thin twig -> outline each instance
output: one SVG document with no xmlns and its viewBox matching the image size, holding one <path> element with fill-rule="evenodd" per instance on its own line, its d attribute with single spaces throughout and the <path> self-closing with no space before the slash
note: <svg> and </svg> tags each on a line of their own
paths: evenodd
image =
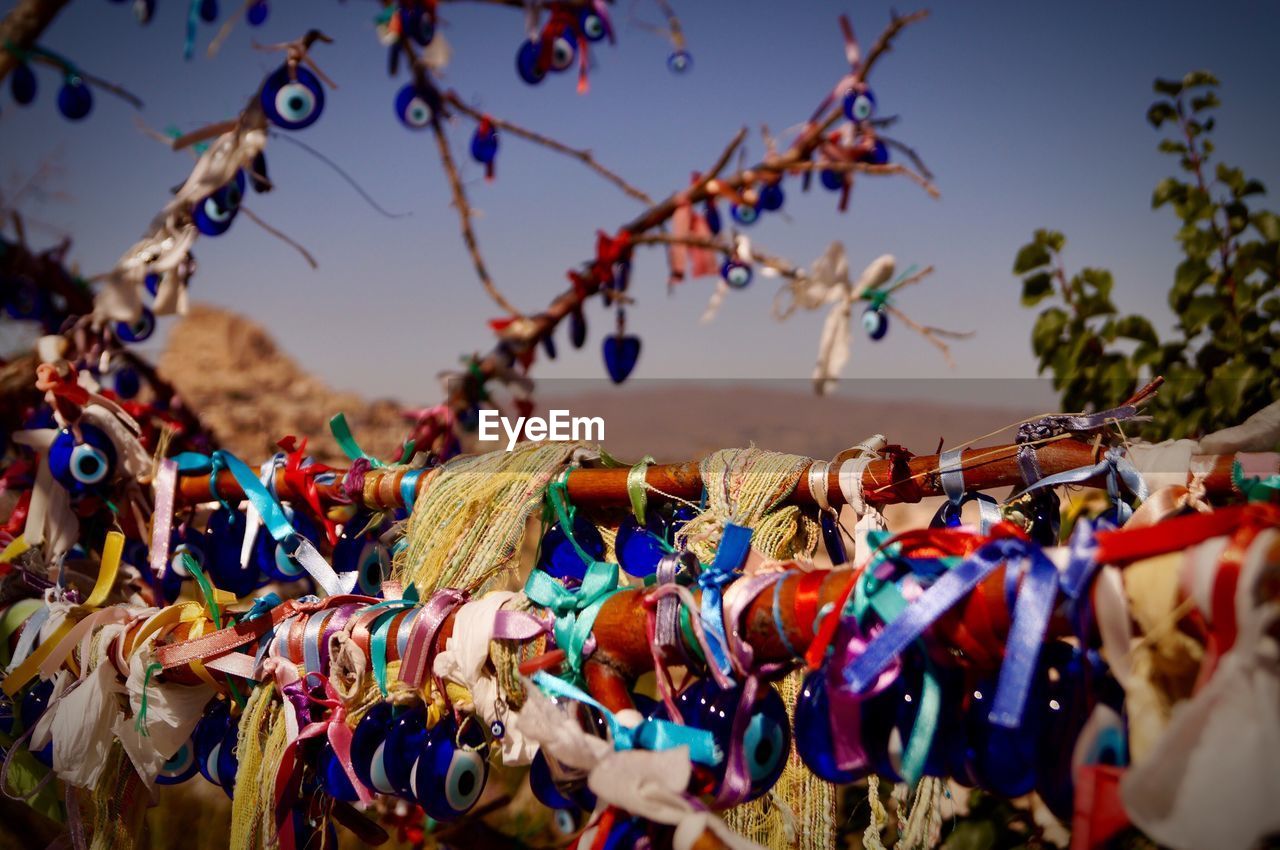
<svg viewBox="0 0 1280 850">
<path fill-rule="evenodd" d="M 453 198 L 453 205 L 458 212 L 463 238 L 482 286 L 492 299 L 508 314 L 519 317 L 523 314 L 503 296 L 492 280 L 480 251 L 472 225 L 472 212 L 453 158 L 448 139 L 440 120 L 434 118 L 431 122 L 431 130 L 436 140 L 442 165 L 449 182 Z"/>
<path fill-rule="evenodd" d="M 940 192 L 930 181 L 920 174 L 907 167 L 897 163 L 877 164 L 862 162 L 803 162 L 790 167 L 789 171 L 830 171 L 842 173 L 852 172 L 883 176 L 898 175 L 907 177 L 918 185 L 935 200 L 941 197 Z"/>
<path fill-rule="evenodd" d="M 74 71 L 79 77 L 96 88 L 103 90 L 127 102 L 135 108 L 141 110 L 144 106 L 143 101 L 136 95 L 119 85 L 97 76 L 89 74 L 78 68 L 73 68 L 58 57 L 48 55 L 44 53 L 33 51 L 29 57 L 31 61 L 39 62 L 67 73 Z"/>
<path fill-rule="evenodd" d="M 276 133 L 272 132 L 270 137 L 285 141 L 302 149 L 332 169 L 360 195 L 372 208 L 386 218 L 393 219 L 411 216 L 413 212 L 393 213 L 384 208 L 350 175 L 335 162 L 311 146 L 297 139 L 286 133 Z"/>
<path fill-rule="evenodd" d="M 578 160 L 630 196 L 643 203 L 653 205 L 653 199 L 641 190 L 633 186 L 616 173 L 605 167 L 595 158 L 590 150 L 574 148 L 548 136 L 518 125 L 510 121 L 486 114 L 466 103 L 454 92 L 450 91 L 443 95 L 444 100 L 461 112 L 477 121 L 486 119 L 497 128 L 518 137 Z"/>
<path fill-rule="evenodd" d="M 223 43 L 233 30 L 238 20 L 243 16 L 256 0 L 245 0 L 238 13 L 229 15 L 209 44 L 206 53 L 208 58 L 215 58 Z"/>
<path fill-rule="evenodd" d="M 279 230 L 268 224 L 242 204 L 239 208 L 239 212 L 249 217 L 249 219 L 274 236 L 293 247 L 299 252 L 310 266 L 314 269 L 318 268 L 318 263 L 306 248 Z"/>
<path fill-rule="evenodd" d="M 730 241 L 722 237 L 677 236 L 660 232 L 644 234 L 633 238 L 633 243 L 643 245 L 684 245 L 690 247 L 707 249 L 728 255 L 737 255 L 737 249 Z M 802 275 L 802 271 L 784 259 L 762 252 L 752 242 L 749 254 L 753 262 L 772 270 L 782 277 L 795 278 Z"/>
<path fill-rule="evenodd" d="M 940 338 L 963 339 L 973 336 L 973 332 L 957 332 L 931 326 L 922 325 L 916 322 L 900 310 L 886 303 L 884 307 L 889 313 L 901 321 L 909 328 L 922 336 L 941 351 L 949 367 L 954 368 L 955 363 L 950 351 L 950 347 Z"/>
</svg>

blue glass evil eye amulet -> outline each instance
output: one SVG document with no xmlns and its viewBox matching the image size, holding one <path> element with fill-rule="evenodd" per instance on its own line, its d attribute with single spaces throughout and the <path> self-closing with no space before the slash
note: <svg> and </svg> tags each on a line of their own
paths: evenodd
<svg viewBox="0 0 1280 850">
<path fill-rule="evenodd" d="M 312 71 L 299 64 L 291 76 L 288 65 L 282 65 L 267 79 L 261 90 L 260 103 L 266 117 L 275 125 L 288 130 L 298 130 L 311 126 L 320 116 L 324 107 L 325 95 L 319 80 Z"/>
</svg>

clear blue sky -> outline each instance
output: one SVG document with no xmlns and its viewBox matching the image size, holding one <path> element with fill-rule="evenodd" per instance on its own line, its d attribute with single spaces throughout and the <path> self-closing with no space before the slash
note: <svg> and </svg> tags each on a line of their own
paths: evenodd
<svg viewBox="0 0 1280 850">
<path fill-rule="evenodd" d="M 1036 226 L 1053 226 L 1068 234 L 1068 263 L 1111 267 L 1119 304 L 1170 324 L 1165 297 L 1177 259 L 1172 213 L 1149 211 L 1150 189 L 1173 165 L 1154 150 L 1159 136 L 1143 121 L 1152 79 L 1206 66 L 1224 81 L 1217 142 L 1227 159 L 1274 188 L 1280 187 L 1278 102 L 1280 7 L 1273 3 L 938 2 L 930 19 L 908 30 L 872 76 L 881 111 L 903 117 L 893 133 L 917 149 L 937 175 L 941 202 L 899 179 L 862 180 L 847 214 L 836 213 L 834 197 L 818 188 L 805 197 L 790 183 L 785 217 L 772 216 L 749 233 L 763 248 L 807 265 L 833 238 L 844 240 L 857 267 L 882 252 L 939 269 L 927 284 L 904 293 L 899 305 L 920 321 L 979 332 L 957 346 L 954 371 L 923 340 L 896 327 L 882 344 L 857 337 L 849 377 L 1025 377 L 1033 374 L 1028 338 L 1034 314 L 1021 308 L 1011 259 Z M 199 241 L 193 298 L 241 309 L 269 325 L 289 352 L 335 386 L 420 403 L 436 399 L 435 371 L 492 342 L 484 321 L 498 313 L 483 296 L 464 250 L 431 137 L 404 129 L 393 116 L 394 81 L 373 32 L 374 3 L 277 0 L 262 31 L 239 26 L 215 60 L 202 53 L 215 28 L 205 26 L 195 60 L 180 58 L 185 4 L 166 0 L 150 28 L 136 26 L 127 5 L 83 0 L 69 5 L 42 43 L 143 96 L 148 124 L 189 129 L 234 115 L 278 58 L 249 50 L 249 39 L 283 40 L 315 26 L 337 39 L 314 56 L 337 83 L 320 122 L 296 136 L 343 164 L 386 208 L 414 213 L 392 221 L 377 215 L 328 169 L 295 147 L 273 141 L 267 153 L 276 192 L 247 201 L 255 212 L 309 246 L 321 264 L 318 272 L 242 217 L 226 236 Z M 866 46 L 887 20 L 887 3 L 676 0 L 695 59 L 694 71 L 680 78 L 665 69 L 666 43 L 627 22 L 628 0 L 616 9 L 619 45 L 600 48 L 589 95 L 575 95 L 571 73 L 528 88 L 513 73 L 523 19 L 514 10 L 463 3 L 443 7 L 454 57 L 446 82 L 493 113 L 585 147 L 656 197 L 684 184 L 743 124 L 781 131 L 802 121 L 844 70 L 837 15 L 849 12 Z M 87 275 L 106 270 L 137 237 L 190 167 L 189 155 L 171 153 L 138 131 L 132 109 L 100 92 L 90 119 L 74 125 L 56 115 L 54 74 L 44 69 L 38 103 L 22 110 L 0 94 L 0 178 L 10 190 L 52 151 L 63 170 L 48 186 L 72 197 L 24 205 L 27 214 L 74 234 L 74 258 Z M 564 286 L 564 270 L 590 256 L 596 228 L 615 229 L 638 205 L 571 161 L 506 137 L 492 185 L 469 160 L 465 171 L 485 253 L 500 287 L 523 308 L 536 310 Z M 712 283 L 698 280 L 667 296 L 664 257 L 651 249 L 637 258 L 631 326 L 646 340 L 637 378 L 704 377 L 808 378 L 821 315 L 800 316 L 779 327 L 768 317 L 775 284 L 759 278 L 749 291 L 732 294 L 713 326 L 697 324 Z M 541 377 L 600 376 L 599 339 L 613 323 L 596 305 L 589 347 L 538 367 Z M 453 132 L 462 153 L 473 125 L 463 120 Z M 757 133 L 748 152 L 762 154 Z"/>
</svg>

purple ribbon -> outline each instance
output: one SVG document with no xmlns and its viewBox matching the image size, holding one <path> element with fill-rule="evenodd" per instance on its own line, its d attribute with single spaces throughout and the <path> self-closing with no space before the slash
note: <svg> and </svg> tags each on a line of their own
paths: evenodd
<svg viewBox="0 0 1280 850">
<path fill-rule="evenodd" d="M 832 745 L 837 768 L 843 771 L 860 770 L 869 765 L 869 758 L 863 745 L 861 733 L 861 710 L 863 702 L 886 689 L 895 681 L 900 671 L 900 661 L 895 657 L 866 693 L 858 693 L 848 688 L 838 675 L 851 660 L 863 654 L 869 642 L 852 616 L 843 619 L 838 627 L 834 643 L 835 651 L 827 666 L 826 679 Z M 872 629 L 871 639 L 883 626 L 877 626 Z"/>
</svg>

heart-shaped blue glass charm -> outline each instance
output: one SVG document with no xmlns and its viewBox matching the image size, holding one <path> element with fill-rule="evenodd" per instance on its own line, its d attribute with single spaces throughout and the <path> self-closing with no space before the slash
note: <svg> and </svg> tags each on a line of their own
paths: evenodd
<svg viewBox="0 0 1280 850">
<path fill-rule="evenodd" d="M 78 495 L 107 486 L 113 478 L 117 460 L 116 449 L 110 438 L 98 427 L 83 421 L 79 423 L 80 440 L 70 428 L 64 428 L 55 436 L 48 453 L 49 471 L 55 479 L 72 494 Z"/>
<path fill-rule="evenodd" d="M 274 124 L 288 130 L 304 129 L 317 121 L 324 109 L 325 94 L 319 80 L 311 71 L 300 65 L 296 67 L 296 78 L 291 76 L 287 65 L 281 65 L 265 82 L 260 93 L 260 103 L 267 118 Z"/>
<path fill-rule="evenodd" d="M 413 797 L 423 808 L 428 816 L 438 821 L 454 820 L 469 811 L 483 792 L 488 774 L 488 745 L 479 722 L 466 722 L 461 729 L 451 714 L 446 714 L 428 731 L 413 772 Z"/>
<path fill-rule="evenodd" d="M 627 379 L 634 369 L 640 356 L 641 346 L 641 339 L 634 335 L 623 335 L 616 334 L 608 336 L 604 341 L 603 351 L 606 367 L 611 380 L 616 384 L 621 384 Z"/>
<path fill-rule="evenodd" d="M 559 522 L 549 527 L 542 539 L 539 553 L 538 566 L 552 576 L 561 580 L 579 582 L 585 577 L 587 565 L 566 535 Z M 603 539 L 594 525 L 582 516 L 577 516 L 573 519 L 572 536 L 587 555 L 597 560 L 603 558 L 605 547 Z"/>
<path fill-rule="evenodd" d="M 619 565 L 630 575 L 643 578 L 655 574 L 659 560 L 672 549 L 659 533 L 655 533 L 648 528 L 640 526 L 633 516 L 628 516 L 620 523 L 615 541 L 615 549 Z"/>
</svg>

